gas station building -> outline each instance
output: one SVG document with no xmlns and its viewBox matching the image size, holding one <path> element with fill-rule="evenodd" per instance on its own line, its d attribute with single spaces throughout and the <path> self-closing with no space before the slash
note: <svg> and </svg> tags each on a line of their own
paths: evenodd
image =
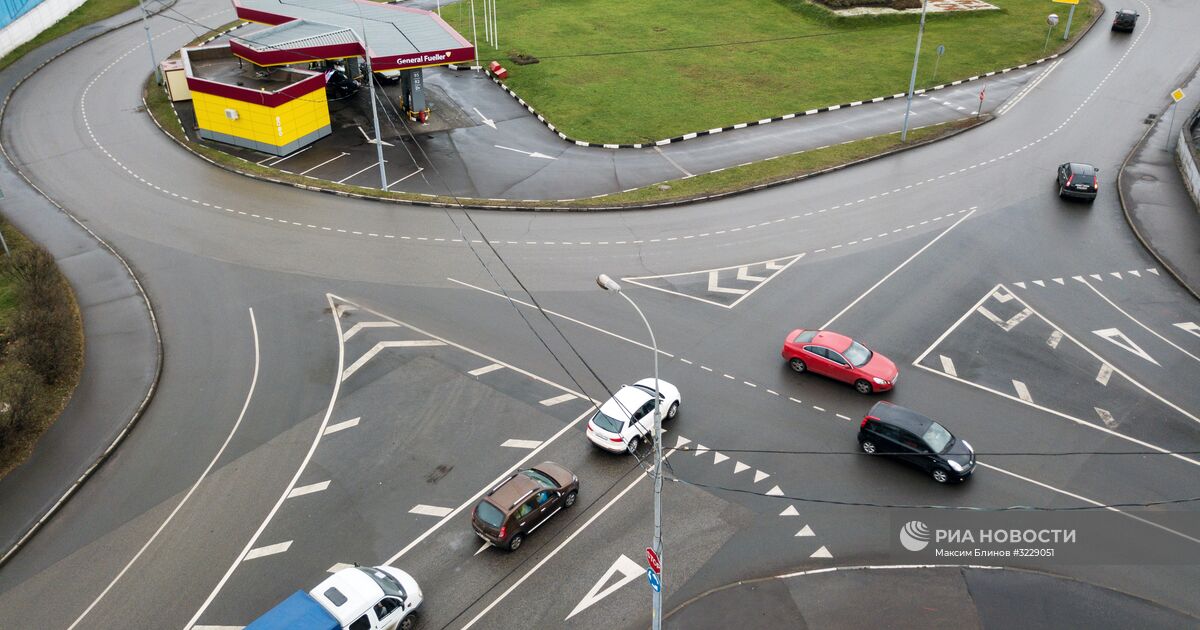
<svg viewBox="0 0 1200 630">
<path fill-rule="evenodd" d="M 331 133 L 327 89 L 327 71 L 309 69 L 315 64 L 333 60 L 366 58 L 372 72 L 399 71 L 404 109 L 412 119 L 424 120 L 429 111 L 423 91 L 422 68 L 467 62 L 475 58 L 474 47 L 433 12 L 361 0 L 233 0 L 238 18 L 272 26 L 244 37 L 232 37 L 226 45 L 182 49 L 182 66 L 194 108 L 200 137 L 281 156 L 289 154 Z M 180 100 L 172 89 L 172 99 Z"/>
</svg>

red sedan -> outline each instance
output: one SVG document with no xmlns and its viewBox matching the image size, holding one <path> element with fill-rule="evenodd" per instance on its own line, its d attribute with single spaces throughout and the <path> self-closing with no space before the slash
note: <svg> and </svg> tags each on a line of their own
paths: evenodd
<svg viewBox="0 0 1200 630">
<path fill-rule="evenodd" d="M 898 370 L 891 360 L 866 348 L 849 337 L 830 331 L 797 329 L 789 333 L 783 346 L 782 355 L 794 371 L 800 373 L 811 371 L 841 381 L 852 384 L 859 393 L 866 394 L 891 390 L 898 376 Z"/>
</svg>

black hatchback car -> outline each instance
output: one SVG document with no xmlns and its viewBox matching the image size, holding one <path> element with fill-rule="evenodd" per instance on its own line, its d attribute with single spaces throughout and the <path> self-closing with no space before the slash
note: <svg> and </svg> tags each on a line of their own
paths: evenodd
<svg viewBox="0 0 1200 630">
<path fill-rule="evenodd" d="M 1098 177 L 1099 169 L 1089 164 L 1069 162 L 1059 165 L 1056 180 L 1059 197 L 1074 197 L 1092 201 L 1096 198 L 1100 185 Z"/>
<path fill-rule="evenodd" d="M 1113 31 L 1120 31 L 1131 32 L 1134 30 L 1139 13 L 1131 9 L 1118 9 L 1115 13 L 1111 29 Z"/>
<path fill-rule="evenodd" d="M 925 470 L 936 482 L 963 481 L 973 473 L 976 462 L 975 454 L 969 443 L 956 437 L 940 424 L 925 416 L 909 409 L 887 402 L 877 402 L 861 422 L 858 438 L 861 449 L 867 454 L 891 455 Z"/>
</svg>

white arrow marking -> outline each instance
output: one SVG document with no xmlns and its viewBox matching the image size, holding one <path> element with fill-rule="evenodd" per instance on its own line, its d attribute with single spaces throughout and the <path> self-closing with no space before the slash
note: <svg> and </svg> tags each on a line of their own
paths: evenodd
<svg viewBox="0 0 1200 630">
<path fill-rule="evenodd" d="M 1159 275 L 1158 269 L 1154 268 L 1147 268 L 1146 271 L 1147 271 L 1154 274 L 1155 275 Z"/>
<path fill-rule="evenodd" d="M 708 292 L 723 293 L 738 295 L 742 295 L 748 292 L 745 289 L 727 288 L 718 286 L 718 271 L 714 270 L 709 272 L 708 285 Z"/>
<path fill-rule="evenodd" d="M 367 134 L 363 129 L 359 126 L 360 133 L 364 136 L 369 144 L 373 144 L 380 143 L 385 146 L 394 146 L 394 145 L 385 141 L 377 141 L 369 136 Z"/>
<path fill-rule="evenodd" d="M 1019 324 L 1033 312 L 1029 308 L 1025 308 L 1007 321 L 1003 320 L 985 307 L 979 306 L 977 311 L 993 322 L 1006 332 L 1007 332 Z"/>
<path fill-rule="evenodd" d="M 825 546 L 821 546 L 817 551 L 810 555 L 810 558 L 832 558 L 832 556 Z"/>
<path fill-rule="evenodd" d="M 1017 394 L 1020 399 L 1026 402 L 1032 402 L 1032 399 L 1026 385 L 1021 381 L 1013 379 L 1012 383 Z"/>
<path fill-rule="evenodd" d="M 687 439 L 682 436 L 677 436 L 677 442 L 674 448 L 678 449 L 691 442 L 691 440 Z"/>
<path fill-rule="evenodd" d="M 765 493 L 768 496 L 783 496 L 784 493 L 778 485 L 776 485 L 770 490 Z"/>
<path fill-rule="evenodd" d="M 499 145 L 493 145 L 497 148 L 523 154 L 532 158 L 536 158 L 554 160 L 557 158 L 536 152 L 529 152 L 517 149 L 506 147 Z"/>
<path fill-rule="evenodd" d="M 749 466 L 739 461 L 735 463 L 734 475 L 750 468 Z"/>
<path fill-rule="evenodd" d="M 718 464 L 726 460 L 730 458 L 718 452 L 714 452 L 714 464 Z"/>
<path fill-rule="evenodd" d="M 1108 363 L 1102 364 L 1096 377 L 1096 381 L 1102 385 L 1107 386 L 1109 380 L 1114 369 Z"/>
<path fill-rule="evenodd" d="M 763 277 L 750 275 L 748 271 L 748 267 L 743 266 L 738 268 L 737 279 L 739 280 L 757 282 L 761 282 L 768 279 L 768 277 Z"/>
<path fill-rule="evenodd" d="M 769 474 L 765 473 L 760 470 L 756 470 L 754 480 L 753 482 L 756 483 L 770 476 Z"/>
<path fill-rule="evenodd" d="M 815 536 L 815 534 L 809 525 L 806 524 L 800 531 L 796 533 L 794 537 L 810 537 Z"/>
<path fill-rule="evenodd" d="M 796 509 L 794 505 L 790 505 L 780 513 L 780 516 L 798 516 L 799 514 L 798 510 Z"/>
<path fill-rule="evenodd" d="M 496 129 L 496 125 L 494 120 L 488 118 L 480 112 L 477 108 L 473 108 L 476 113 L 481 117 L 483 124 L 484 124 L 490 127 L 494 130 Z"/>
<path fill-rule="evenodd" d="M 698 444 L 695 448 L 694 456 L 698 456 L 703 453 L 709 451 L 708 447 L 703 446 Z"/>
<path fill-rule="evenodd" d="M 1200 325 L 1198 325 L 1194 322 L 1183 322 L 1172 324 L 1176 327 L 1196 336 L 1200 337 Z"/>
<path fill-rule="evenodd" d="M 1134 354 L 1156 365 L 1161 365 L 1128 337 L 1116 328 L 1110 328 L 1092 331 L 1093 333 Z"/>
<path fill-rule="evenodd" d="M 1045 281 L 1038 280 L 1034 280 L 1033 283 L 1041 287 L 1045 287 L 1046 286 L 1044 282 Z"/>
<path fill-rule="evenodd" d="M 1111 275 L 1119 279 L 1122 279 L 1122 276 L 1120 274 L 1120 272 L 1110 272 L 1110 276 Z"/>
<path fill-rule="evenodd" d="M 951 358 L 944 355 L 939 355 L 943 370 L 947 374 L 951 376 L 957 376 L 954 364 Z"/>
<path fill-rule="evenodd" d="M 1126 272 L 1136 277 L 1140 278 L 1141 276 L 1140 272 L 1136 270 L 1128 270 L 1130 271 Z"/>
<path fill-rule="evenodd" d="M 635 579 L 642 577 L 644 570 L 640 565 L 622 554 L 588 592 L 564 620 L 567 620 L 601 600 Z M 622 575 L 621 579 L 606 587 L 603 586 L 619 571 Z"/>
<path fill-rule="evenodd" d="M 1015 282 L 1014 284 L 1019 287 L 1023 289 L 1027 288 L 1024 282 Z"/>
<path fill-rule="evenodd" d="M 1053 281 L 1061 285 L 1065 286 L 1065 282 L 1063 278 L 1059 277 L 1060 278 L 1053 278 Z"/>
<path fill-rule="evenodd" d="M 1116 429 L 1119 425 L 1119 423 L 1108 410 L 1097 407 L 1093 407 L 1100 418 L 1109 429 Z"/>
<path fill-rule="evenodd" d="M 479 549 L 478 548 L 476 552 L 474 552 L 473 556 L 477 556 L 489 547 L 492 545 L 488 542 L 484 542 Z"/>
</svg>

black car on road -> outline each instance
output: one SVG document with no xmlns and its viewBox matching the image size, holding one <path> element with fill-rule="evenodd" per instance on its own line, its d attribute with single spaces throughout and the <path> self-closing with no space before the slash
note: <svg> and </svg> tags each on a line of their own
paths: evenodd
<svg viewBox="0 0 1200 630">
<path fill-rule="evenodd" d="M 956 437 L 940 424 L 922 414 L 888 402 L 881 401 L 875 404 L 860 425 L 858 439 L 861 449 L 869 455 L 890 455 L 926 471 L 936 482 L 963 481 L 974 472 L 976 460 L 973 448 L 966 441 Z"/>
<path fill-rule="evenodd" d="M 1129 9 L 1118 9 L 1115 14 L 1111 29 L 1113 31 L 1119 31 L 1132 32 L 1135 27 L 1137 19 L 1139 15 L 1135 10 Z"/>
<path fill-rule="evenodd" d="M 1100 184 L 1098 178 L 1099 169 L 1089 164 L 1069 162 L 1059 165 L 1056 180 L 1059 197 L 1074 197 L 1092 201 L 1096 198 Z"/>
</svg>

